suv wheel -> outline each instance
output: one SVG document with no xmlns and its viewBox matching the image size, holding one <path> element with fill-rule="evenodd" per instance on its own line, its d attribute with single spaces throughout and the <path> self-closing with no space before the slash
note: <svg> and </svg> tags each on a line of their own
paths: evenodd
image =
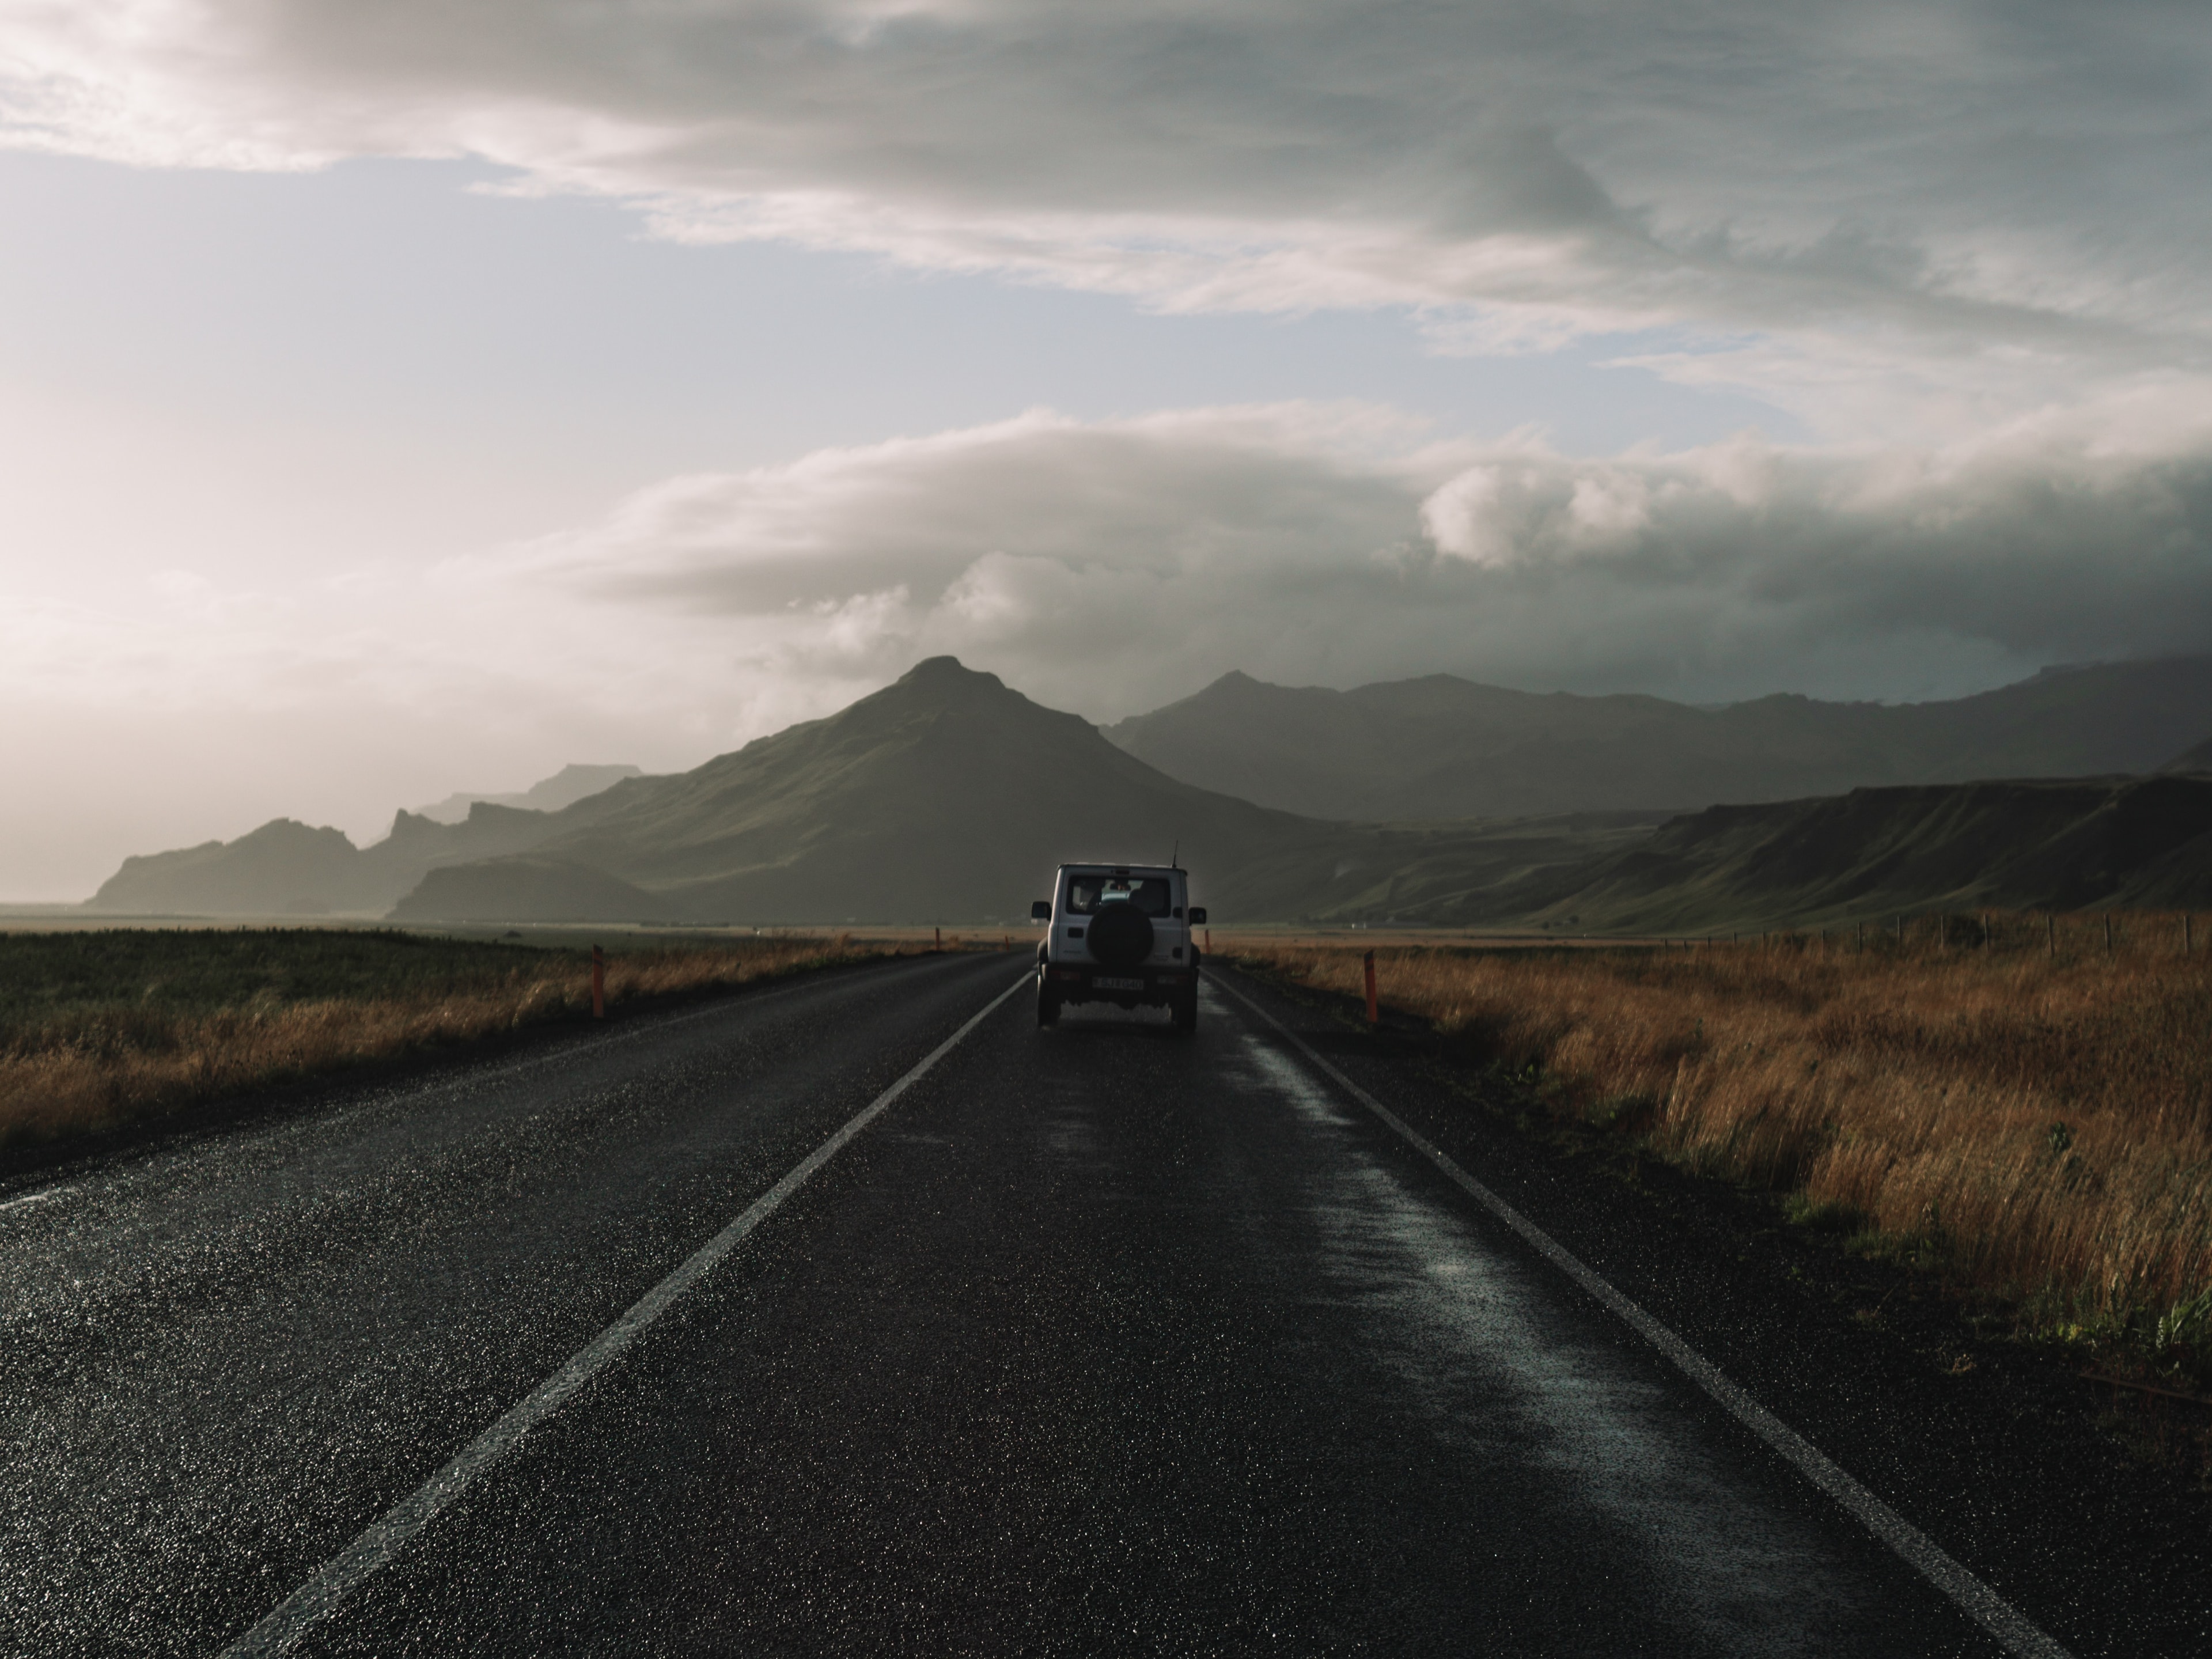
<svg viewBox="0 0 2212 1659">
<path fill-rule="evenodd" d="M 1194 1034 L 1197 1026 L 1198 999 L 1195 988 L 1174 1000 L 1171 1007 L 1174 1026 L 1178 1034 L 1187 1036 Z"/>
<path fill-rule="evenodd" d="M 1036 1018 L 1039 1028 L 1050 1027 L 1056 1024 L 1061 1011 L 1060 999 L 1047 980 L 1044 970 L 1040 969 L 1036 1003 Z"/>
</svg>

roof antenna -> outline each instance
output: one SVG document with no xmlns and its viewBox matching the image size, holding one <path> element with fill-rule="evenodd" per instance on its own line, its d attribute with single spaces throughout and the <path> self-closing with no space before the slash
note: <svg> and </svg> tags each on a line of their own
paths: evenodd
<svg viewBox="0 0 2212 1659">
<path fill-rule="evenodd" d="M 1173 843 L 1171 850 L 1170 865 L 1170 869 L 1180 869 L 1177 860 L 1179 854 L 1179 836 Z"/>
</svg>

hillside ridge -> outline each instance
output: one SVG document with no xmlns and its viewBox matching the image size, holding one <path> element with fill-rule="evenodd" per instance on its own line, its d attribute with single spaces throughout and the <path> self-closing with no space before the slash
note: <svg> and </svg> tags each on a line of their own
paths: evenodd
<svg viewBox="0 0 2212 1659">
<path fill-rule="evenodd" d="M 1240 672 L 1225 675 L 1192 696 L 1106 728 L 1115 744 L 1172 775 L 1310 817 L 1373 822 L 1511 817 L 1590 811 L 1695 811 L 1717 803 L 1786 800 L 1888 784 L 2150 773 L 2191 744 L 2212 744 L 2212 657 L 2069 667 L 1965 698 L 1917 703 L 1831 702 L 1784 692 L 1711 709 L 1640 694 L 1530 693 L 1437 674 L 1344 690 L 1274 686 Z"/>
<path fill-rule="evenodd" d="M 1453 920 L 1486 911 L 1542 925 L 1628 933 L 1696 933 L 1722 927 L 1814 927 L 1934 911 L 2212 908 L 2212 777 L 2157 775 L 2112 779 L 2019 780 L 1869 788 L 1795 802 L 1716 807 L 1668 821 L 1642 845 L 1480 895 Z"/>
</svg>

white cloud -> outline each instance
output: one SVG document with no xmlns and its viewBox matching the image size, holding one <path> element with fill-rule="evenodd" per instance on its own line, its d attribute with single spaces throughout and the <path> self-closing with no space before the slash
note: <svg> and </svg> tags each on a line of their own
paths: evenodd
<svg viewBox="0 0 2212 1659">
<path fill-rule="evenodd" d="M 1962 420 L 2178 366 L 2203 371 L 2212 319 L 2204 258 L 2212 138 L 2200 117 L 2212 41 L 2194 4 L 1908 8 L 1869 0 L 1800 9 L 1722 0 L 1656 9 L 1543 0 L 1437 6 L 1410 0 L 1206 0 L 1102 6 L 1064 0 L 852 5 L 831 0 L 700 0 L 677 7 L 503 0 L 0 0 L 0 140 L 143 163 L 307 167 L 350 155 L 477 155 L 515 168 L 518 189 L 603 192 L 634 201 L 669 236 L 778 239 L 1129 295 L 1170 308 L 1416 306 L 1460 349 L 1538 347 L 1584 332 L 1689 325 L 1698 346 L 1651 359 L 1669 371 L 1753 385 L 1832 423 L 1850 415 L 1886 431 L 1908 407 Z M 1714 333 L 1758 336 L 1713 356 Z"/>
</svg>

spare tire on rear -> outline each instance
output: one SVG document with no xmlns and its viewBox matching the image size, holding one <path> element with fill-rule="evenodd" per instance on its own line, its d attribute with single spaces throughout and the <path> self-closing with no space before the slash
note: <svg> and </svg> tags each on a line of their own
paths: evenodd
<svg viewBox="0 0 2212 1659">
<path fill-rule="evenodd" d="M 1144 962 L 1152 953 L 1154 931 L 1150 919 L 1129 903 L 1117 902 L 1103 908 L 1089 924 L 1086 936 L 1091 955 L 1100 963 L 1116 968 L 1133 967 Z"/>
</svg>

